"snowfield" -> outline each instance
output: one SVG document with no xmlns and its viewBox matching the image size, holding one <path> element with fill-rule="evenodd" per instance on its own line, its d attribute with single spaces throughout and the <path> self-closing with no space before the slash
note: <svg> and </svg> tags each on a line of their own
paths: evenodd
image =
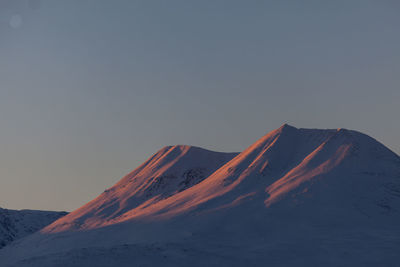
<svg viewBox="0 0 400 267">
<path fill-rule="evenodd" d="M 82 207 L 52 223 L 41 231 L 14 242 L 0 251 L 0 266 L 247 266 L 400 266 L 400 157 L 371 137 L 355 131 L 343 129 L 320 130 L 316 129 L 299 129 L 286 124 L 267 134 L 241 153 L 221 153 L 190 146 L 173 146 L 163 148 L 148 160 L 98 197 Z"/>
</svg>

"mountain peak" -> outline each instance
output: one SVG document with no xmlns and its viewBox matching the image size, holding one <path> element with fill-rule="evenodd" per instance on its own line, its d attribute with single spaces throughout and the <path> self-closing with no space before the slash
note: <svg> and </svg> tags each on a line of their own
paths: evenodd
<svg viewBox="0 0 400 267">
<path fill-rule="evenodd" d="M 156 153 L 165 153 L 173 151 L 178 151 L 183 153 L 191 151 L 198 153 L 224 153 L 237 154 L 237 152 L 220 152 L 203 148 L 201 147 L 190 145 L 176 144 L 178 145 L 173 145 L 165 146 Z"/>
<path fill-rule="evenodd" d="M 194 146 L 184 145 L 164 146 L 140 166 L 124 177 L 116 184 L 95 199 L 79 209 L 71 213 L 54 225 L 50 225 L 47 230 L 57 231 L 65 229 L 72 229 L 77 230 L 100 227 L 118 220 L 122 220 L 126 217 L 126 213 L 139 207 L 143 204 L 147 206 L 167 198 L 173 195 L 188 189 L 201 182 L 218 169 L 237 155 L 239 153 L 232 153 L 216 152 Z"/>
<path fill-rule="evenodd" d="M 258 260 L 254 251 L 261 251 L 259 245 L 252 237 L 261 237 L 261 244 L 272 237 L 278 240 L 267 245 L 274 248 L 282 242 L 282 237 L 295 237 L 294 242 L 290 249 L 297 247 L 302 234 L 308 251 L 312 230 L 325 231 L 317 237 L 333 233 L 326 243 L 338 247 L 336 232 L 331 231 L 346 229 L 342 240 L 348 240 L 348 234 L 365 230 L 365 236 L 369 238 L 372 232 L 367 227 L 379 224 L 386 229 L 395 229 L 388 236 L 393 245 L 392 237 L 397 235 L 400 219 L 400 158 L 373 138 L 356 131 L 344 129 L 316 129 L 296 128 L 285 123 L 279 128 L 269 132 L 239 154 L 215 152 L 196 147 L 184 145 L 166 146 L 111 188 L 89 203 L 55 222 L 32 237 L 10 248 L 17 249 L 17 253 L 0 252 L 0 262 L 11 261 L 10 256 L 15 255 L 15 261 L 23 259 L 29 266 L 41 259 L 49 263 L 58 262 L 61 254 L 66 266 L 71 258 L 84 260 L 87 254 L 94 258 L 108 252 L 102 248 L 110 248 L 110 258 L 120 258 L 118 253 L 124 251 L 132 257 L 143 255 L 151 259 L 156 255 L 178 255 L 182 261 L 182 253 L 198 251 L 197 244 L 202 244 L 209 251 L 210 240 L 218 240 L 217 251 L 221 251 L 220 240 L 225 240 L 232 248 L 232 240 L 249 240 L 249 246 L 257 244 L 251 255 Z M 146 242 L 168 242 L 157 253 L 135 252 L 128 247 L 137 249 L 136 243 Z M 188 252 L 186 244 L 196 244 L 196 249 Z M 183 242 L 185 250 L 176 250 L 178 242 Z M 173 249 L 170 254 L 164 251 L 169 247 Z M 79 266 L 91 266 L 97 264 L 80 264 Z M 298 257 L 294 257 L 292 262 L 298 263 Z M 352 234 L 350 246 L 354 246 Z M 46 266 L 40 262 L 34 266 Z M 362 241 L 360 247 L 366 244 Z M 286 245 L 282 252 L 288 249 Z"/>
<path fill-rule="evenodd" d="M 194 147 L 194 146 L 179 144 L 175 145 L 171 145 L 165 146 L 160 150 L 169 150 L 173 149 L 188 150 Z"/>
<path fill-rule="evenodd" d="M 258 194 L 268 208 L 276 203 L 282 203 L 281 199 L 291 202 L 290 196 L 301 190 L 311 191 L 311 184 L 316 184 L 313 190 L 322 184 L 334 183 L 335 179 L 324 179 L 320 177 L 334 177 L 333 173 L 339 173 L 344 180 L 350 173 L 374 173 L 390 159 L 393 163 L 393 155 L 375 140 L 355 131 L 343 129 L 313 129 L 297 128 L 285 123 L 279 128 L 268 133 L 239 154 L 215 152 L 194 146 L 182 145 L 166 146 L 110 189 L 93 201 L 44 230 L 46 232 L 56 232 L 72 229 L 90 229 L 125 221 L 143 218 L 167 218 L 191 210 L 200 209 L 206 201 L 211 206 L 218 202 L 217 207 L 223 207 L 243 195 Z"/>
<path fill-rule="evenodd" d="M 296 127 L 292 126 L 287 123 L 285 123 L 281 125 L 278 129 L 282 130 L 291 129 L 298 129 Z"/>
</svg>

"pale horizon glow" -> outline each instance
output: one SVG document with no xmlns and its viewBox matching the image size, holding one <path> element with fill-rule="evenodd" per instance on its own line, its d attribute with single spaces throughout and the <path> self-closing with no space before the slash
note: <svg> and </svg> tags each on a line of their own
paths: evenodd
<svg viewBox="0 0 400 267">
<path fill-rule="evenodd" d="M 163 147 L 167 145 L 186 144 L 224 152 L 240 152 L 263 135 L 285 123 L 301 128 L 346 128 L 369 134 L 399 155 L 400 73 L 400 5 L 395 1 L 337 1 L 324 3 L 317 1 L 139 1 L 73 0 L 69 1 L 33 0 L 0 1 L 0 127 L 0 207 L 14 209 L 74 210 L 94 198 Z"/>
</svg>

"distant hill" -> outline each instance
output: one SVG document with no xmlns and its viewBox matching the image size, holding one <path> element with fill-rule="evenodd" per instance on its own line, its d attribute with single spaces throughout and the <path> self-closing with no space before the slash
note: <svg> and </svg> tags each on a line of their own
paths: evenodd
<svg viewBox="0 0 400 267">
<path fill-rule="evenodd" d="M 67 214 L 66 212 L 41 211 L 33 210 L 12 210 L 0 208 L 0 248 L 17 239 L 24 237 L 37 231 L 41 229 L 54 221 Z"/>
</svg>

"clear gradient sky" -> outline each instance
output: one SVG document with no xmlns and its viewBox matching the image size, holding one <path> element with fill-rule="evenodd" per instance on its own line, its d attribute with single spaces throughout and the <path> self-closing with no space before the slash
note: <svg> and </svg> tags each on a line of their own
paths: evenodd
<svg viewBox="0 0 400 267">
<path fill-rule="evenodd" d="M 166 144 L 189 144 L 221 151 L 241 151 L 267 132 L 286 122 L 297 127 L 330 128 L 348 128 L 366 132 L 400 154 L 400 2 L 395 0 L 367 1 L 252 1 L 216 0 L 182 1 L 54 0 L 0 0 L 0 207 L 63 210 L 71 211 L 92 199 Z"/>
</svg>

